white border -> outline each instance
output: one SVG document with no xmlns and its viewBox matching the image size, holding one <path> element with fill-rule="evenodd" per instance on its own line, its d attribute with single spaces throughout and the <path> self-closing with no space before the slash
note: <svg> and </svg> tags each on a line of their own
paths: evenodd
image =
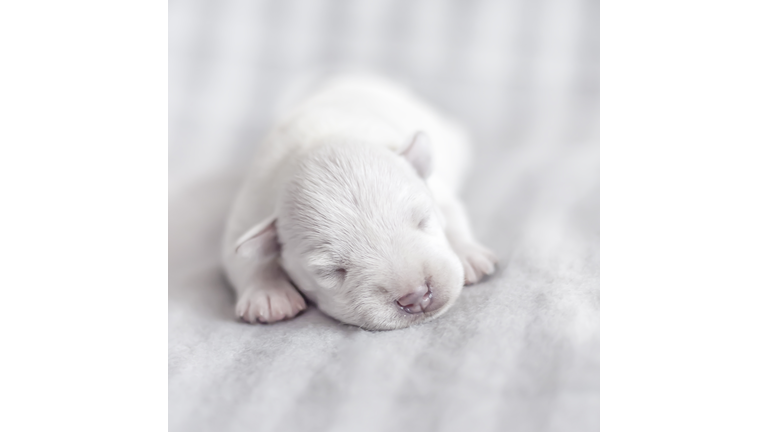
<svg viewBox="0 0 768 432">
<path fill-rule="evenodd" d="M 768 276 L 768 151 L 768 44 L 765 3 L 756 2 L 610 2 L 601 3 L 601 427 L 606 431 L 768 430 L 768 374 Z"/>
<path fill-rule="evenodd" d="M 167 3 L 149 1 L 111 2 L 46 1 L 42 2 L 4 2 L 0 9 L 0 182 L 2 189 L 0 325 L 3 345 L 0 367 L 0 430 L 161 430 L 167 427 Z"/>
</svg>

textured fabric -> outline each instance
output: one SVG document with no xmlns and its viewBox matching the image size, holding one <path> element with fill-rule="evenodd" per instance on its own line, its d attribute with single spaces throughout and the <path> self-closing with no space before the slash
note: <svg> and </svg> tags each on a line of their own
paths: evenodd
<svg viewBox="0 0 768 432">
<path fill-rule="evenodd" d="M 393 431 L 398 430 L 493 431 L 587 431 L 599 429 L 599 85 L 598 2 L 583 0 L 505 1 L 332 1 L 328 0 L 250 1 L 239 0 L 179 1 L 170 2 L 169 271 L 169 428 L 173 431 Z M 242 324 L 234 318 L 234 296 L 224 280 L 218 259 L 224 219 L 251 155 L 269 126 L 280 92 L 308 71 L 340 65 L 362 66 L 403 82 L 436 107 L 464 124 L 474 137 L 474 162 L 462 194 L 478 238 L 501 258 L 496 275 L 465 289 L 456 305 L 440 319 L 423 325 L 393 332 L 368 332 L 333 321 L 312 308 L 292 321 L 267 326 Z"/>
</svg>

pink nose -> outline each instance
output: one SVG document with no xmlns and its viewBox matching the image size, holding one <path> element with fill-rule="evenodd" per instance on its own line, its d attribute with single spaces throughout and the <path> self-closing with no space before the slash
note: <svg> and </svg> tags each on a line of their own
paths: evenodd
<svg viewBox="0 0 768 432">
<path fill-rule="evenodd" d="M 430 287 L 426 284 L 422 284 L 417 290 L 406 295 L 397 300 L 397 304 L 406 312 L 412 314 L 416 314 L 425 312 L 432 301 L 432 293 Z"/>
</svg>

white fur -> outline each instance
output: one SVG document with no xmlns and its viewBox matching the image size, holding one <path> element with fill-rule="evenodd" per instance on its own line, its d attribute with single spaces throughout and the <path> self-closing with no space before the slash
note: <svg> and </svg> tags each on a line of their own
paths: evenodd
<svg viewBox="0 0 768 432">
<path fill-rule="evenodd" d="M 293 317 L 307 306 L 291 282 L 328 315 L 350 324 L 372 329 L 395 329 L 431 319 L 445 312 L 457 298 L 465 282 L 472 283 L 493 272 L 494 255 L 474 241 L 464 211 L 454 194 L 464 172 L 468 154 L 463 132 L 402 89 L 390 83 L 370 77 L 346 77 L 329 81 L 322 89 L 283 118 L 265 139 L 231 212 L 225 235 L 223 257 L 225 270 L 238 296 L 236 313 L 247 322 L 271 322 Z M 427 281 L 431 284 L 436 311 L 410 315 L 397 306 L 396 301 Z"/>
</svg>

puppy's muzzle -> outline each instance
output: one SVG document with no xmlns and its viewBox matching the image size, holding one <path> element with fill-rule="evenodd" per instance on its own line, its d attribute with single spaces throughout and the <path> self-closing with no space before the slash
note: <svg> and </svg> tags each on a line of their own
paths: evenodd
<svg viewBox="0 0 768 432">
<path fill-rule="evenodd" d="M 402 297 L 396 301 L 397 305 L 404 311 L 410 314 L 417 314 L 431 311 L 429 307 L 432 303 L 432 289 L 427 281 L 416 290 Z"/>
</svg>

